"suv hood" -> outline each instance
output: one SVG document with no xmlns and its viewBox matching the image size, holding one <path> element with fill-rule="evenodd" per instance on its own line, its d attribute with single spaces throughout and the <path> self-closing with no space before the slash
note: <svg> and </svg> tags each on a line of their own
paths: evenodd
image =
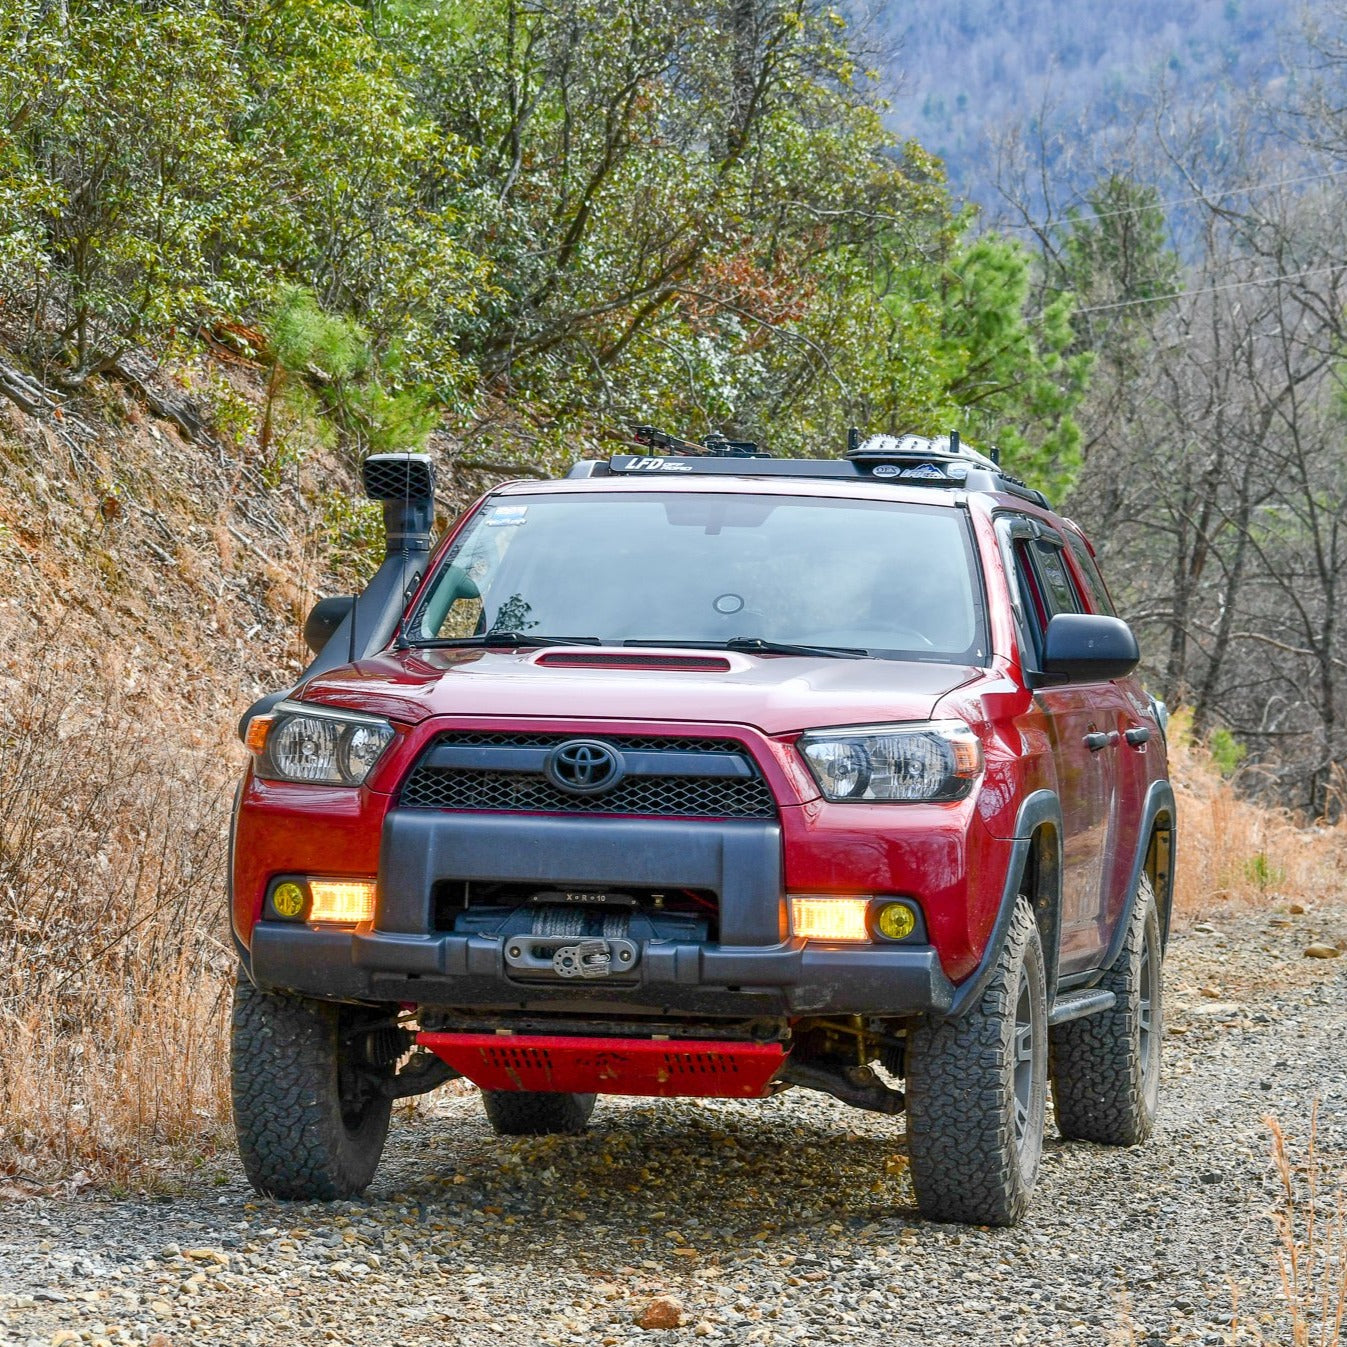
<svg viewBox="0 0 1347 1347">
<path fill-rule="evenodd" d="M 972 666 L 873 659 L 841 659 L 644 648 L 552 647 L 514 652 L 453 649 L 391 652 L 319 675 L 296 692 L 299 699 L 378 714 L 409 724 L 437 715 L 479 719 L 514 718 L 750 724 L 770 736 L 826 726 L 928 719 L 941 697 L 984 672 Z"/>
</svg>

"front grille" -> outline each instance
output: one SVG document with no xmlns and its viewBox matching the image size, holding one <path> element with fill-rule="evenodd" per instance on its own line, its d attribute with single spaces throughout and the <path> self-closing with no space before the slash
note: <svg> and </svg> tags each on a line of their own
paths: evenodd
<svg viewBox="0 0 1347 1347">
<path fill-rule="evenodd" d="M 468 811 L 569 813 L 712 818 L 774 818 L 776 802 L 744 746 L 737 741 L 702 738 L 603 736 L 601 741 L 627 753 L 715 754 L 718 762 L 733 754 L 752 774 L 739 776 L 711 775 L 699 775 L 687 769 L 687 756 L 681 756 L 678 774 L 628 774 L 610 790 L 597 795 L 575 795 L 559 789 L 539 771 L 495 770 L 490 763 L 490 749 L 549 748 L 581 736 L 570 734 L 464 732 L 437 737 L 408 776 L 399 795 L 404 808 Z M 470 768 L 436 766 L 425 759 L 441 748 L 472 748 L 484 750 L 481 763 Z"/>
</svg>

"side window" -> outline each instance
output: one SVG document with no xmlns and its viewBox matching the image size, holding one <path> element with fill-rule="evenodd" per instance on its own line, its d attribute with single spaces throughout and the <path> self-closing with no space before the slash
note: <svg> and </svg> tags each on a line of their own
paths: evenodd
<svg viewBox="0 0 1347 1347">
<path fill-rule="evenodd" d="M 1052 617 L 1060 612 L 1082 612 L 1084 608 L 1064 557 L 1062 542 L 1055 535 L 1043 536 L 1037 527 L 1032 535 L 1021 533 L 1012 525 L 1011 542 L 1015 580 L 1020 596 L 1024 620 L 1030 630 L 1026 632 L 1038 661 L 1042 659 L 1046 629 Z"/>
<path fill-rule="evenodd" d="M 1030 545 L 1038 573 L 1043 583 L 1044 595 L 1051 615 L 1084 611 L 1084 606 L 1071 579 L 1061 543 L 1054 537 L 1051 541 L 1043 538 L 1036 539 Z"/>
<path fill-rule="evenodd" d="M 1092 609 L 1098 613 L 1116 616 L 1116 610 L 1093 556 L 1083 538 L 1069 530 L 1065 536 L 1085 585 Z"/>
<path fill-rule="evenodd" d="M 1041 658 L 1042 637 L 1048 618 L 1041 585 L 1033 569 L 1028 549 L 1037 532 L 1037 522 L 1015 515 L 1003 514 L 996 518 L 996 530 L 1004 571 L 1009 588 L 1015 626 L 1022 655 L 1027 665 L 1032 666 Z"/>
<path fill-rule="evenodd" d="M 1036 642 L 1044 631 L 1050 616 L 1050 611 L 1045 598 L 1042 585 L 1032 563 L 1031 553 L 1032 541 L 1016 540 L 1014 547 L 1016 577 L 1024 604 L 1026 616 L 1033 628 Z"/>
</svg>

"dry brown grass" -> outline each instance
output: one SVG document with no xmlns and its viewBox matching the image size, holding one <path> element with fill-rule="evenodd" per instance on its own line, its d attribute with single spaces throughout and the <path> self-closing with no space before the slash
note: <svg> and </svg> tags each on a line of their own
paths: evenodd
<svg viewBox="0 0 1347 1347">
<path fill-rule="evenodd" d="M 1340 1347 L 1347 1310 L 1347 1198 L 1341 1173 L 1334 1175 L 1317 1148 L 1317 1104 L 1311 1117 L 1303 1158 L 1296 1159 L 1276 1118 L 1266 1120 L 1272 1135 L 1272 1159 L 1281 1191 L 1272 1217 L 1278 1238 L 1277 1259 L 1284 1304 L 1284 1321 L 1289 1347 Z"/>
<path fill-rule="evenodd" d="M 46 653 L 31 683 L 8 680 L 0 690 L 5 771 L 0 776 L 0 1100 L 0 1172 L 13 1182 L 143 1186 L 214 1150 L 223 1140 L 227 1106 L 223 1029 L 224 995 L 233 960 L 223 925 L 223 874 L 228 786 L 234 759 L 217 745 L 167 740 L 162 722 L 82 657 L 78 667 Z"/>
<path fill-rule="evenodd" d="M 1175 913 L 1177 925 L 1209 917 L 1229 908 L 1274 907 L 1294 902 L 1307 905 L 1347 901 L 1347 819 L 1332 827 L 1305 823 L 1289 813 L 1250 801 L 1240 795 L 1238 780 L 1223 776 L 1204 747 L 1193 742 L 1182 717 L 1171 726 L 1171 772 L 1176 788 L 1179 831 Z"/>
</svg>

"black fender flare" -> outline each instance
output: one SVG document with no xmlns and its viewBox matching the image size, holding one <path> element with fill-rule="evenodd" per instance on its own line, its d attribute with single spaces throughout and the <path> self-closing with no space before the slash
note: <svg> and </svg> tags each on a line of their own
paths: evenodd
<svg viewBox="0 0 1347 1347">
<path fill-rule="evenodd" d="M 1129 874 L 1124 909 L 1114 931 L 1100 968 L 1100 975 L 1111 967 L 1120 956 L 1137 899 L 1139 880 L 1157 834 L 1164 834 L 1162 854 L 1157 860 L 1162 872 L 1156 895 L 1159 904 L 1162 944 L 1167 943 L 1173 904 L 1172 894 L 1175 860 L 1176 809 L 1174 793 L 1168 780 L 1153 781 L 1146 794 L 1136 848 Z"/>
<path fill-rule="evenodd" d="M 1038 892 L 1031 895 L 1042 939 L 1049 1002 L 1055 993 L 1060 942 L 1060 891 L 1062 820 L 1060 803 L 1054 791 L 1040 788 L 1025 798 L 1017 814 L 1010 858 L 997 916 L 981 960 L 973 973 L 956 987 L 947 1015 L 950 1019 L 962 1015 L 979 997 L 991 978 L 1008 935 L 1029 863 L 1036 832 L 1046 824 L 1050 829 L 1055 844 L 1048 858 L 1051 873 L 1038 875 Z"/>
</svg>

